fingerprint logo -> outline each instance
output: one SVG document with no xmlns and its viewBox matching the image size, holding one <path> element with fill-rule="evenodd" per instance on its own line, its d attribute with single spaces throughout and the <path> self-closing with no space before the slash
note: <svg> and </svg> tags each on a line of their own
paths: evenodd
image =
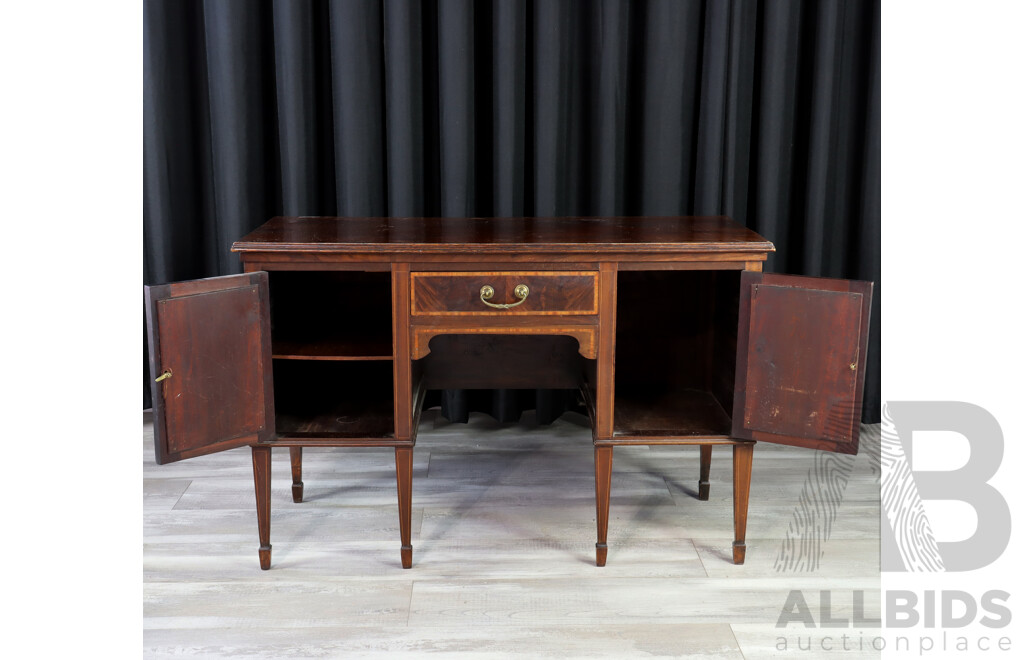
<svg viewBox="0 0 1024 660">
<path fill-rule="evenodd" d="M 824 553 L 823 547 L 830 537 L 849 479 L 853 464 L 854 456 L 833 454 L 817 450 L 813 467 L 809 470 L 784 540 L 775 561 L 774 567 L 777 572 L 808 572 L 816 570 Z"/>
<path fill-rule="evenodd" d="M 881 567 L 883 571 L 952 572 L 975 570 L 994 563 L 1008 547 L 1012 520 L 1007 500 L 989 483 L 1001 465 L 1005 441 L 1000 425 L 992 414 L 977 404 L 954 401 L 888 401 L 883 409 L 881 433 L 866 428 L 861 436 L 861 453 L 866 453 L 872 473 L 880 484 L 880 502 L 883 515 Z M 784 541 L 774 564 L 778 572 L 816 571 L 837 518 L 856 459 L 819 452 L 807 476 Z M 911 458 L 916 447 L 911 442 L 914 432 L 949 431 L 962 437 L 969 447 L 968 462 L 952 470 L 914 470 Z M 968 503 L 977 514 L 977 526 L 972 536 L 961 541 L 937 541 L 923 502 L 930 500 L 953 500 Z M 841 424 L 846 409 L 840 406 L 834 417 Z"/>
<path fill-rule="evenodd" d="M 881 499 L 883 509 L 893 531 L 895 544 L 907 572 L 945 572 L 943 560 L 916 484 L 915 478 L 905 452 L 903 443 L 886 404 L 882 413 L 881 458 L 886 477 L 882 482 Z"/>
<path fill-rule="evenodd" d="M 856 456 L 820 451 L 816 451 L 813 466 L 809 469 L 784 539 L 773 565 L 777 572 L 810 572 L 817 569 L 824 554 L 824 545 L 830 539 L 855 462 Z M 826 437 L 843 437 L 855 420 L 856 413 L 853 401 L 842 401 L 831 407 L 826 422 Z M 878 433 L 866 428 L 861 435 L 861 453 L 868 453 L 872 472 L 878 479 Z"/>
</svg>

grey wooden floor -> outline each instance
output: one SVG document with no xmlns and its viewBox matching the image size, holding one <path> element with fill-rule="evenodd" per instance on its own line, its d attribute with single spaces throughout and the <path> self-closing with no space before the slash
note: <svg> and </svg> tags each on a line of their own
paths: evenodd
<svg viewBox="0 0 1024 660">
<path fill-rule="evenodd" d="M 796 624 L 781 630 L 774 625 L 791 589 L 800 589 L 817 619 L 820 590 L 831 590 L 833 616 L 850 616 L 854 589 L 867 592 L 867 616 L 879 616 L 879 496 L 877 463 L 864 448 L 856 459 L 762 444 L 755 448 L 746 565 L 732 565 L 731 451 L 718 447 L 712 465 L 711 501 L 697 501 L 697 448 L 616 448 L 614 459 L 608 566 L 594 567 L 595 523 L 592 444 L 584 418 L 568 414 L 551 426 L 497 424 L 487 416 L 474 416 L 469 425 L 449 424 L 429 410 L 425 415 L 414 456 L 413 521 L 414 567 L 402 571 L 392 449 L 305 449 L 305 503 L 291 503 L 287 450 L 274 451 L 271 571 L 259 570 L 250 452 L 244 448 L 164 466 L 153 462 L 151 420 L 144 415 L 144 644 L 146 657 L 316 658 L 381 656 L 622 658 L 637 657 L 753 658 L 878 657 L 869 647 L 875 631 L 853 628 L 826 632 L 849 635 L 851 649 L 862 636 L 865 650 L 823 652 L 819 632 Z M 877 446 L 878 426 L 865 426 L 862 446 Z M 822 531 L 833 517 L 830 538 Z M 790 648 L 779 652 L 780 637 Z"/>
</svg>

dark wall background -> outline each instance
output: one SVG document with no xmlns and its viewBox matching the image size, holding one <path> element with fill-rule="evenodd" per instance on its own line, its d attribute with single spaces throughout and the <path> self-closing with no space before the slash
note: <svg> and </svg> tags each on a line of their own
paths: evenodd
<svg viewBox="0 0 1024 660">
<path fill-rule="evenodd" d="M 497 0 L 490 2 L 463 0 L 277 0 L 145 0 L 144 16 L 144 278 L 153 283 L 239 272 L 241 263 L 228 249 L 233 241 L 276 214 L 446 216 L 727 214 L 769 238 L 777 247 L 765 270 L 876 281 L 864 420 L 879 421 L 880 168 L 879 11 L 878 1 L 716 0 Z M 497 393 L 484 404 L 501 418 L 514 417 L 524 402 Z M 473 403 L 455 393 L 446 404 L 456 419 Z"/>
</svg>

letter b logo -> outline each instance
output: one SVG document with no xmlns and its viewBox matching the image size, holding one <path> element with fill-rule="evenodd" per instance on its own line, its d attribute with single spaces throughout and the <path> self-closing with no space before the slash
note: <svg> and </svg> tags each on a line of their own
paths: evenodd
<svg viewBox="0 0 1024 660">
<path fill-rule="evenodd" d="M 882 487 L 882 505 L 889 525 L 882 524 L 882 571 L 969 571 L 989 565 L 1005 551 L 1010 537 L 1011 519 L 1008 505 L 1000 493 L 988 483 L 1001 464 L 1004 446 L 1003 434 L 997 420 L 984 408 L 964 402 L 889 401 L 883 416 L 882 453 L 883 474 Z M 912 436 L 915 431 L 951 431 L 961 434 L 968 442 L 970 451 L 967 463 L 958 469 L 949 471 L 913 471 L 913 449 Z M 923 500 L 954 500 L 968 503 L 977 513 L 977 529 L 970 538 L 955 542 L 941 542 L 935 540 L 922 504 Z"/>
</svg>

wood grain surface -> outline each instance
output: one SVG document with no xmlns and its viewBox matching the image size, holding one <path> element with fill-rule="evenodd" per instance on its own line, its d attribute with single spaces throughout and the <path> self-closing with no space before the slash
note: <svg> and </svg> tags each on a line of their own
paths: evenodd
<svg viewBox="0 0 1024 660">
<path fill-rule="evenodd" d="M 412 316 L 493 315 L 507 316 L 528 315 L 596 315 L 598 311 L 598 296 L 597 273 L 552 273 L 522 270 L 507 272 L 453 272 L 413 273 L 412 278 Z M 489 285 L 495 293 L 487 302 L 494 304 L 517 304 L 507 309 L 496 309 L 485 304 L 481 298 L 481 288 Z M 528 295 L 521 300 L 513 294 L 518 285 L 528 286 Z"/>
<path fill-rule="evenodd" d="M 264 252 L 313 251 L 327 253 L 450 253 L 461 249 L 478 254 L 519 252 L 539 254 L 552 253 L 633 253 L 709 252 L 762 253 L 775 250 L 768 240 L 730 218 L 722 216 L 598 217 L 431 218 L 305 216 L 301 217 L 275 217 L 235 243 L 231 249 L 241 252 Z"/>
</svg>

